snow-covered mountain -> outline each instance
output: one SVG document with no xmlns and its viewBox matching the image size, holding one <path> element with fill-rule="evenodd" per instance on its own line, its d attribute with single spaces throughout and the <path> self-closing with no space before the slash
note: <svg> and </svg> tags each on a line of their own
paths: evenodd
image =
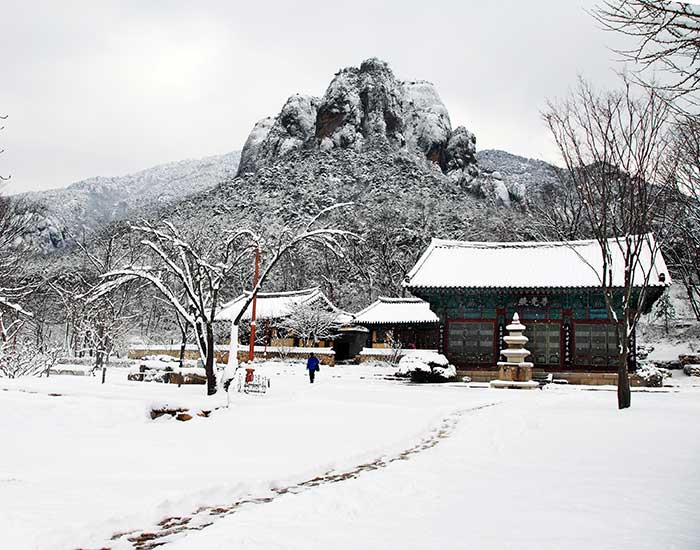
<svg viewBox="0 0 700 550">
<path fill-rule="evenodd" d="M 150 216 L 167 205 L 178 202 L 193 194 L 205 191 L 230 178 L 236 173 L 240 156 L 239 150 L 225 154 L 190 160 L 184 160 L 160 165 L 124 176 L 106 177 L 95 177 L 74 183 L 65 188 L 46 191 L 25 193 L 17 197 L 36 205 L 36 223 L 26 238 L 38 248 L 46 251 L 55 248 L 61 248 L 70 235 L 77 236 L 85 230 L 90 231 L 115 220 Z"/>
<path fill-rule="evenodd" d="M 314 214 L 322 208 L 338 202 L 353 202 L 354 208 L 337 221 L 363 237 L 362 243 L 353 247 L 351 262 L 308 256 L 295 258 L 291 268 L 276 282 L 282 290 L 320 284 L 333 301 L 351 309 L 371 302 L 377 294 L 400 295 L 402 279 L 432 237 L 480 240 L 506 240 L 534 238 L 528 219 L 531 206 L 544 203 L 543 192 L 558 184 L 556 168 L 541 161 L 527 159 L 501 151 L 476 151 L 476 136 L 462 125 L 453 129 L 449 114 L 432 83 L 417 80 L 399 81 L 385 62 L 372 58 L 355 67 L 339 70 L 322 96 L 291 95 L 277 115 L 265 117 L 254 126 L 244 146 L 237 176 L 216 187 L 191 198 L 164 214 L 184 226 L 194 220 L 207 219 L 207 230 L 214 234 L 233 226 L 255 226 L 272 232 L 297 216 Z"/>
<path fill-rule="evenodd" d="M 254 126 L 242 151 L 238 175 L 242 178 L 253 176 L 261 170 L 285 163 L 298 152 L 305 156 L 344 150 L 366 155 L 378 150 L 388 151 L 387 165 L 391 165 L 391 156 L 396 155 L 413 162 L 420 171 L 456 185 L 475 196 L 493 204 L 507 206 L 522 204 L 535 192 L 556 179 L 554 167 L 542 161 L 527 159 L 501 151 L 490 150 L 477 153 L 475 135 L 462 125 L 453 129 L 449 114 L 433 84 L 422 80 L 401 81 L 396 78 L 387 63 L 374 58 L 365 61 L 358 67 L 344 68 L 336 74 L 322 97 L 295 94 L 290 97 L 277 115 L 263 118 Z M 408 176 L 405 184 L 410 187 L 412 177 Z"/>
<path fill-rule="evenodd" d="M 364 237 L 341 259 L 299 254 L 280 268 L 280 275 L 271 282 L 271 289 L 287 290 L 319 284 L 334 302 L 351 309 L 366 305 L 379 295 L 400 295 L 403 278 L 432 237 L 478 240 L 508 240 L 533 238 L 531 208 L 545 203 L 558 186 L 557 168 L 546 163 L 494 150 L 476 152 L 477 137 L 464 126 L 454 127 L 434 85 L 422 80 L 398 80 L 385 62 L 371 58 L 360 65 L 338 71 L 321 97 L 293 94 L 277 114 L 261 119 L 253 128 L 239 157 L 238 153 L 165 165 L 120 178 L 92 178 L 58 191 L 31 194 L 44 211 L 30 239 L 47 248 L 60 248 L 68 234 L 78 235 L 82 228 L 95 229 L 113 220 L 152 217 L 169 218 L 179 226 L 215 236 L 232 227 L 246 226 L 273 234 L 299 215 L 310 215 L 336 202 L 353 202 L 352 212 L 337 213 L 337 223 Z"/>
</svg>

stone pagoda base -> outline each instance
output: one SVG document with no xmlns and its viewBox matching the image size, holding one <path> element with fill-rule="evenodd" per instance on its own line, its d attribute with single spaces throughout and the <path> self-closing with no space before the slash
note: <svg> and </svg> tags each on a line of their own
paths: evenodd
<svg viewBox="0 0 700 550">
<path fill-rule="evenodd" d="M 532 380 L 533 363 L 527 362 L 518 363 L 502 362 L 498 362 L 497 365 L 499 368 L 499 374 L 498 379 L 502 381 L 528 381 Z"/>
<path fill-rule="evenodd" d="M 535 389 L 539 388 L 539 383 L 535 381 L 519 381 L 497 380 L 492 380 L 490 383 L 490 387 L 500 389 Z"/>
<path fill-rule="evenodd" d="M 526 389 L 534 389 L 539 388 L 539 383 L 532 380 L 532 374 L 533 364 L 529 362 L 516 363 L 498 362 L 499 372 L 499 379 L 490 381 L 490 387 L 495 388 Z"/>
</svg>

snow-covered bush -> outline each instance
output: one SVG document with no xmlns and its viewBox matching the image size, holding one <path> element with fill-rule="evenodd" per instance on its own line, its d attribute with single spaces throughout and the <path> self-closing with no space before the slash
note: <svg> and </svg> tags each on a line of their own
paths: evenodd
<svg viewBox="0 0 700 550">
<path fill-rule="evenodd" d="M 654 351 L 655 347 L 649 344 L 638 344 L 636 352 L 637 359 L 642 360 L 646 360 L 650 353 Z"/>
<path fill-rule="evenodd" d="M 388 358 L 388 362 L 392 365 L 397 365 L 399 362 L 402 355 L 402 351 L 403 346 L 399 338 L 395 335 L 393 330 L 386 332 L 385 338 L 390 352 Z"/>
<path fill-rule="evenodd" d="M 696 376 L 700 377 L 700 365 L 696 364 L 687 364 L 683 366 L 683 368 L 684 373 L 688 376 Z"/>
<path fill-rule="evenodd" d="M 450 364 L 444 355 L 428 351 L 415 351 L 401 358 L 398 367 L 397 376 L 410 377 L 413 382 L 444 382 L 456 379 L 456 368 Z"/>
<path fill-rule="evenodd" d="M 9 378 L 17 378 L 23 376 L 49 376 L 50 371 L 54 368 L 65 355 L 65 350 L 58 346 L 49 347 L 45 349 L 41 349 L 27 339 L 19 342 L 0 348 L 0 378 L 4 377 Z"/>
<path fill-rule="evenodd" d="M 644 385 L 650 387 L 662 387 L 664 379 L 672 376 L 672 373 L 668 369 L 662 368 L 650 363 L 642 363 L 636 372 L 637 376 L 644 381 Z"/>
<path fill-rule="evenodd" d="M 206 383 L 206 370 L 194 361 L 187 361 L 184 367 L 180 367 L 178 360 L 168 356 L 147 356 L 140 362 L 131 366 L 127 378 L 132 381 L 154 382 L 165 383 L 200 384 Z"/>
</svg>

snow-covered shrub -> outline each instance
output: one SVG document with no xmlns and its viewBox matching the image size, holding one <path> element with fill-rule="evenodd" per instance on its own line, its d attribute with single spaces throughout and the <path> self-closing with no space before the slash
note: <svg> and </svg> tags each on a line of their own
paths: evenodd
<svg viewBox="0 0 700 550">
<path fill-rule="evenodd" d="M 148 356 L 144 356 L 138 363 L 139 367 L 143 367 L 150 370 L 172 370 L 175 366 L 179 366 L 179 360 L 174 357 L 166 355 L 152 355 Z"/>
<path fill-rule="evenodd" d="M 168 360 L 168 356 L 158 356 L 162 359 L 145 358 L 138 363 L 131 366 L 128 374 L 127 379 L 131 381 L 136 381 L 166 383 L 193 384 L 202 384 L 206 383 L 206 370 L 194 361 L 187 361 L 184 367 L 180 367 L 179 363 L 176 359 Z"/>
<path fill-rule="evenodd" d="M 696 364 L 686 364 L 683 368 L 683 372 L 688 376 L 696 376 L 700 377 L 700 365 Z"/>
<path fill-rule="evenodd" d="M 642 363 L 636 372 L 637 376 L 644 381 L 644 385 L 650 387 L 662 387 L 664 379 L 672 376 L 672 373 L 667 369 L 648 363 Z"/>
<path fill-rule="evenodd" d="M 388 361 L 391 365 L 395 365 L 399 363 L 402 353 L 402 344 L 398 337 L 395 335 L 393 330 L 386 333 L 385 337 L 390 353 L 388 357 Z"/>
<path fill-rule="evenodd" d="M 680 370 L 684 367 L 681 362 L 677 360 L 653 360 L 653 364 L 658 367 L 670 370 Z"/>
<path fill-rule="evenodd" d="M 24 376 L 48 376 L 51 371 L 65 355 L 65 350 L 58 346 L 41 349 L 29 340 L 23 340 L 0 348 L 0 377 L 13 378 Z"/>
<path fill-rule="evenodd" d="M 396 375 L 399 376 L 410 377 L 413 382 L 444 382 L 456 379 L 456 368 L 450 364 L 444 355 L 428 351 L 415 351 L 401 358 Z"/>
<path fill-rule="evenodd" d="M 655 349 L 653 345 L 647 344 L 638 344 L 636 352 L 637 359 L 642 360 L 646 360 L 649 355 Z"/>
</svg>

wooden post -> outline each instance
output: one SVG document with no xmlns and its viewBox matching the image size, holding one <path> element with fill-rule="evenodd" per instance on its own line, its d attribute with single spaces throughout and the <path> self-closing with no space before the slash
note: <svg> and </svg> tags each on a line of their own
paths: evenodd
<svg viewBox="0 0 700 550">
<path fill-rule="evenodd" d="M 103 366 L 102 371 L 102 382 L 100 383 L 104 384 L 105 383 L 106 373 L 106 367 Z"/>
</svg>

